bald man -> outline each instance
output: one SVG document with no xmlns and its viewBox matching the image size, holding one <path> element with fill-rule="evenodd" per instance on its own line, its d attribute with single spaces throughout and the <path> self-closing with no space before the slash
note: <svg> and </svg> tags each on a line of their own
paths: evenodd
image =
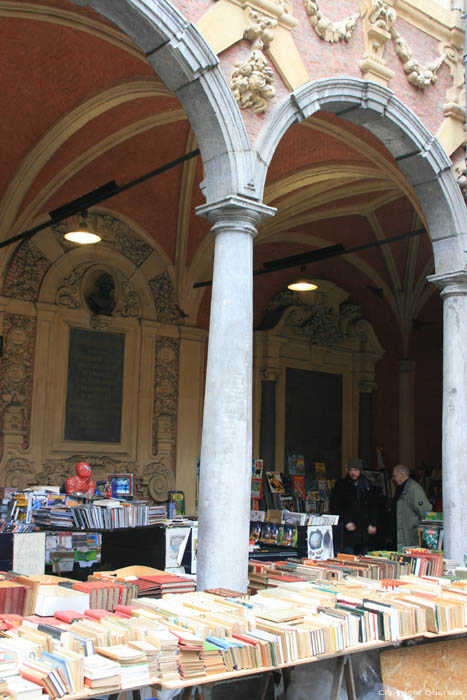
<svg viewBox="0 0 467 700">
<path fill-rule="evenodd" d="M 407 466 L 400 464 L 394 467 L 392 477 L 396 488 L 394 499 L 393 511 L 395 519 L 395 524 L 397 535 L 397 550 L 401 551 L 403 547 L 410 546 L 419 546 L 418 527 L 426 512 L 432 511 L 432 507 L 421 485 L 410 477 L 410 472 Z"/>
</svg>

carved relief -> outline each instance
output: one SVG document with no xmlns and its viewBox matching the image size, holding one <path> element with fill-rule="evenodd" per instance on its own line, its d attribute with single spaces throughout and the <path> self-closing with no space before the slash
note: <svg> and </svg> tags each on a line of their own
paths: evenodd
<svg viewBox="0 0 467 700">
<path fill-rule="evenodd" d="M 57 288 L 55 303 L 60 306 L 68 308 L 77 309 L 81 308 L 80 288 L 82 277 L 88 266 L 86 263 L 77 267 L 64 279 L 64 283 Z"/>
<path fill-rule="evenodd" d="M 247 61 L 243 63 L 237 63 L 235 69 L 232 74 L 231 87 L 234 97 L 242 110 L 251 107 L 255 113 L 262 113 L 266 110 L 268 103 L 275 95 L 275 90 L 273 86 L 274 79 L 274 75 L 263 53 L 258 50 L 254 50 L 250 55 Z"/>
<path fill-rule="evenodd" d="M 13 450 L 8 450 L 8 457 L 4 467 L 2 479 L 5 486 L 19 489 L 20 490 L 30 485 L 30 480 L 36 478 L 33 477 L 34 471 L 34 464 L 30 461 L 20 456 Z"/>
<path fill-rule="evenodd" d="M 5 344 L 0 376 L 2 389 L 0 399 L 4 439 L 5 444 L 13 443 L 27 447 L 29 439 L 32 393 L 33 364 L 36 324 L 35 319 L 23 316 L 6 314 L 4 320 L 4 330 Z"/>
<path fill-rule="evenodd" d="M 166 337 L 159 337 L 156 342 L 154 384 L 153 428 L 152 435 L 153 440 L 152 451 L 158 458 L 167 457 L 167 464 L 173 471 L 175 466 L 175 448 L 178 388 L 179 346 L 179 340 Z"/>
<path fill-rule="evenodd" d="M 138 296 L 132 284 L 127 280 L 120 280 L 120 288 L 119 301 L 114 315 L 129 318 L 139 318 L 141 315 L 141 309 Z"/>
<path fill-rule="evenodd" d="M 134 473 L 137 467 L 133 462 L 125 462 L 121 460 L 117 460 L 107 455 L 89 456 L 80 454 L 57 460 L 49 459 L 43 465 L 41 470 L 34 477 L 37 483 L 44 485 L 61 485 L 69 477 L 75 473 L 75 467 L 76 463 L 84 459 L 91 466 L 94 479 L 101 480 L 106 479 L 108 473 Z"/>
<path fill-rule="evenodd" d="M 274 30 L 277 25 L 277 20 L 264 16 L 248 7 L 250 22 L 244 32 L 243 37 L 252 42 L 252 51 L 246 62 L 236 63 L 231 79 L 231 88 L 235 98 L 241 109 L 252 107 L 256 113 L 261 113 L 266 110 L 268 103 L 275 95 L 275 90 L 273 86 L 274 74 L 267 61 L 262 49 L 267 50 L 274 37 Z"/>
<path fill-rule="evenodd" d="M 423 89 L 431 84 L 435 83 L 437 79 L 437 74 L 445 59 L 444 55 L 432 61 L 424 67 L 412 56 L 412 52 L 406 41 L 400 36 L 396 30 L 392 27 L 390 31 L 396 52 L 402 63 L 409 83 L 418 88 Z"/>
<path fill-rule="evenodd" d="M 154 501 L 161 502 L 168 500 L 168 492 L 175 489 L 175 480 L 173 471 L 170 466 L 170 456 L 164 455 L 144 467 L 141 474 L 140 480 L 141 484 L 139 488 L 144 491 L 144 486 L 149 491 L 149 495 Z"/>
<path fill-rule="evenodd" d="M 337 43 L 341 41 L 349 41 L 359 18 L 359 14 L 352 15 L 338 22 L 333 22 L 323 15 L 319 7 L 317 0 L 305 0 L 305 6 L 312 26 L 320 38 L 330 43 Z"/>
<path fill-rule="evenodd" d="M 343 303 L 336 306 L 335 300 L 331 299 L 333 290 L 317 294 L 313 303 L 304 303 L 297 292 L 280 292 L 267 304 L 266 311 L 274 308 L 283 310 L 281 323 L 283 334 L 306 338 L 312 345 L 329 346 L 342 344 L 349 340 L 362 339 L 365 333 L 364 327 L 359 323 L 363 318 L 359 305 Z"/>
<path fill-rule="evenodd" d="M 279 380 L 281 372 L 281 368 L 271 367 L 266 367 L 261 370 L 260 374 L 263 381 L 273 381 L 275 382 Z"/>
<path fill-rule="evenodd" d="M 439 50 L 449 68 L 453 83 L 452 87 L 446 91 L 446 102 L 444 106 L 444 114 L 464 123 L 466 112 L 465 108 L 466 102 L 465 71 L 462 54 L 458 49 L 451 45 L 446 43 L 441 43 Z"/>
<path fill-rule="evenodd" d="M 44 276 L 50 265 L 49 261 L 43 257 L 33 243 L 27 241 L 18 247 L 10 263 L 3 287 L 2 294 L 8 297 L 25 301 L 37 301 L 40 285 Z"/>
<path fill-rule="evenodd" d="M 377 62 L 385 66 L 384 55 L 384 49 L 386 42 L 391 40 L 390 30 L 396 18 L 396 14 L 394 9 L 382 0 L 364 0 L 362 14 L 362 23 L 365 48 L 365 52 L 363 64 L 361 67 L 363 74 L 369 73 L 369 77 L 375 74 L 381 73 L 381 78 L 389 78 L 393 76 L 392 72 L 386 75 L 376 67 L 368 65 L 368 60 Z"/>
<path fill-rule="evenodd" d="M 152 293 L 156 309 L 157 316 L 157 320 L 161 322 L 172 323 L 176 323 L 179 317 L 177 313 L 175 299 L 175 291 L 171 280 L 168 274 L 164 272 L 150 280 L 148 284 Z"/>
<path fill-rule="evenodd" d="M 464 158 L 453 165 L 453 171 L 464 198 L 467 203 L 467 169 L 466 162 L 465 158 Z"/>
</svg>

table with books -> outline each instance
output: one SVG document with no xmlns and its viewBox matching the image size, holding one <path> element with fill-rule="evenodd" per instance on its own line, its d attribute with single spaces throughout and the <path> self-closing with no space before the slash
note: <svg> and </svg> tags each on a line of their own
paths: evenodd
<svg viewBox="0 0 467 700">
<path fill-rule="evenodd" d="M 112 609 L 57 610 L 46 616 L 0 613 L 0 677 L 17 688 L 27 680 L 45 689 L 52 700 L 68 696 L 82 698 L 151 686 L 156 690 L 185 688 L 187 697 L 192 687 L 261 675 L 264 690 L 273 670 L 287 675 L 292 668 L 336 657 L 335 698 L 344 676 L 352 699 L 352 656 L 376 649 L 390 649 L 414 640 L 447 639 L 459 634 L 464 640 L 467 630 L 467 581 L 451 580 L 444 576 L 418 576 L 409 572 L 409 562 L 376 557 L 342 558 L 321 562 L 303 560 L 299 562 L 250 563 L 250 576 L 256 592 L 245 595 L 222 589 L 200 592 L 170 593 L 163 596 L 133 598 L 129 604 L 112 605 Z M 12 690 L 7 693 L 19 700 L 35 700 L 34 696 Z M 150 581 L 164 574 L 139 571 Z M 412 560 L 420 559 L 425 552 L 413 552 Z M 49 577 L 42 585 L 46 588 L 54 577 Z"/>
</svg>

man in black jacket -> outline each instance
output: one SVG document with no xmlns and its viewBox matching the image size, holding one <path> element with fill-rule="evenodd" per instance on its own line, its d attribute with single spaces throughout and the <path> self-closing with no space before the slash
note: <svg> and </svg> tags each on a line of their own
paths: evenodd
<svg viewBox="0 0 467 700">
<path fill-rule="evenodd" d="M 375 494 L 371 485 L 367 478 L 361 474 L 361 459 L 350 459 L 348 466 L 348 473 L 344 478 L 337 480 L 331 494 L 330 507 L 330 513 L 339 515 L 339 523 L 343 525 L 343 538 L 344 552 L 350 554 L 359 554 L 363 555 L 367 553 L 370 537 L 376 533 L 377 511 Z"/>
</svg>

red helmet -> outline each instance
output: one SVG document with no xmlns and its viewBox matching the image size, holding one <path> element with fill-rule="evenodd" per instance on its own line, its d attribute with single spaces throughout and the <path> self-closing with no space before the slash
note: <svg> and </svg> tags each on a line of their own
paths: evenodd
<svg viewBox="0 0 467 700">
<path fill-rule="evenodd" d="M 91 468 L 87 462 L 81 461 L 76 464 L 75 469 L 77 475 L 81 478 L 89 478 L 91 475 Z"/>
</svg>

